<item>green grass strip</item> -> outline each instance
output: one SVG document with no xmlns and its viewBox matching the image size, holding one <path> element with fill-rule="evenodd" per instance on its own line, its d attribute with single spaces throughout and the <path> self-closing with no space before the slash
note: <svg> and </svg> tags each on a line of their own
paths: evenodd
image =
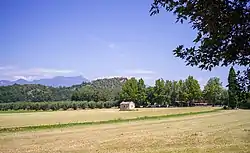
<svg viewBox="0 0 250 153">
<path fill-rule="evenodd" d="M 181 117 L 185 116 L 202 114 L 216 112 L 222 109 L 214 109 L 214 110 L 195 112 L 193 112 L 177 114 L 172 114 L 157 116 L 146 116 L 134 118 L 128 119 L 117 119 L 101 121 L 83 122 L 79 122 L 60 124 L 56 124 L 40 125 L 28 126 L 18 127 L 0 128 L 0 133 L 7 132 L 15 132 L 24 131 L 35 130 L 46 129 L 63 128 L 75 126 L 92 125 L 98 125 L 105 124 L 118 123 L 129 122 L 133 121 L 152 120 L 163 119 L 177 117 Z"/>
</svg>

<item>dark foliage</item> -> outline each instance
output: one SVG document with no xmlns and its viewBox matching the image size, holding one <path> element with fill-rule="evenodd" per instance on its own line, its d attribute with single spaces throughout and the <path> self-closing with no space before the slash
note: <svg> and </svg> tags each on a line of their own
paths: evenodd
<svg viewBox="0 0 250 153">
<path fill-rule="evenodd" d="M 159 8 L 162 7 L 169 12 L 173 12 L 177 17 L 177 22 L 183 23 L 184 20 L 188 20 L 191 24 L 193 29 L 197 30 L 197 37 L 193 41 L 197 45 L 189 48 L 186 48 L 182 45 L 179 46 L 173 51 L 176 56 L 186 60 L 187 64 L 193 66 L 197 66 L 203 69 L 207 69 L 211 70 L 214 66 L 227 66 L 231 64 L 235 64 L 243 66 L 250 66 L 250 9 L 249 0 L 154 0 L 150 11 L 152 15 L 159 13 Z"/>
<path fill-rule="evenodd" d="M 125 78 L 113 78 L 109 79 L 100 79 L 92 81 L 91 83 L 80 86 L 74 91 L 72 95 L 71 100 L 76 101 L 96 101 L 94 102 L 103 101 L 107 101 L 118 100 L 120 99 L 119 95 L 121 91 L 123 84 L 128 80 Z"/>
<path fill-rule="evenodd" d="M 19 101 L 26 102 L 34 102 L 57 101 L 65 101 L 69 100 L 76 101 L 104 101 L 119 100 L 119 94 L 121 90 L 122 86 L 126 80 L 126 78 L 113 78 L 111 79 L 100 79 L 93 81 L 89 83 L 84 83 L 80 85 L 75 85 L 71 87 L 51 87 L 42 85 L 34 84 L 30 84 L 20 85 L 16 84 L 8 86 L 0 86 L 0 103 L 19 102 Z"/>
<path fill-rule="evenodd" d="M 35 102 L 50 101 L 69 100 L 72 93 L 72 91 L 70 88 L 66 87 L 61 87 L 57 88 L 40 85 L 34 84 L 21 85 L 15 84 L 14 85 L 8 86 L 0 86 L 0 103 L 16 102 L 21 101 L 31 101 Z"/>
</svg>

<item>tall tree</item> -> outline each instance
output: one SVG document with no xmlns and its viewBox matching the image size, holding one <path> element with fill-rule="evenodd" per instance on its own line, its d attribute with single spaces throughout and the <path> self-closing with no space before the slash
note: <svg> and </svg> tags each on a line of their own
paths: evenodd
<svg viewBox="0 0 250 153">
<path fill-rule="evenodd" d="M 185 81 L 186 90 L 187 96 L 188 101 L 191 102 L 195 100 L 200 100 L 202 94 L 198 80 L 194 79 L 194 77 L 192 76 L 188 76 L 188 77 Z"/>
<path fill-rule="evenodd" d="M 228 94 L 228 90 L 224 89 L 223 88 L 222 93 L 220 98 L 221 104 L 226 105 L 228 105 L 229 99 Z"/>
<path fill-rule="evenodd" d="M 179 96 L 178 101 L 185 102 L 186 102 L 188 97 L 187 94 L 187 90 L 185 82 L 183 80 L 179 80 L 178 82 L 179 90 Z"/>
<path fill-rule="evenodd" d="M 166 100 L 165 87 L 164 89 L 165 83 L 163 79 L 159 79 L 155 81 L 154 94 L 154 102 L 160 105 L 161 105 L 165 104 Z"/>
<path fill-rule="evenodd" d="M 135 102 L 136 106 L 138 106 L 137 100 L 138 88 L 137 80 L 133 77 L 132 78 L 126 81 L 122 87 L 121 98 L 121 100 L 127 101 L 131 101 Z"/>
<path fill-rule="evenodd" d="M 227 66 L 231 64 L 235 64 L 243 66 L 249 66 L 250 64 L 250 20 L 250 9 L 249 0 L 154 0 L 150 11 L 152 15 L 159 13 L 159 8 L 161 7 L 165 9 L 169 12 L 173 12 L 177 17 L 177 22 L 182 22 L 187 19 L 192 26 L 197 32 L 197 37 L 192 41 L 196 44 L 192 47 L 185 49 L 183 45 L 178 46 L 174 51 L 175 56 L 185 60 L 187 63 L 187 65 L 196 66 L 200 67 L 202 69 L 207 69 L 211 70 L 214 66 Z"/>
<path fill-rule="evenodd" d="M 138 89 L 137 98 L 138 104 L 142 106 L 146 106 L 147 105 L 146 100 L 146 86 L 143 79 L 142 78 L 138 80 Z"/>
<path fill-rule="evenodd" d="M 203 97 L 211 104 L 215 105 L 216 104 L 220 104 L 221 102 L 221 98 L 223 90 L 222 83 L 221 83 L 219 78 L 215 77 L 211 78 L 210 78 L 207 83 L 204 87 L 203 93 L 204 95 Z"/>
<path fill-rule="evenodd" d="M 171 100 L 172 103 L 174 103 L 178 100 L 176 99 L 179 99 L 179 85 L 177 81 L 173 81 L 172 84 Z"/>
<path fill-rule="evenodd" d="M 237 75 L 237 81 L 239 84 L 240 92 L 238 97 L 239 97 L 238 101 L 239 103 L 239 107 L 244 108 L 250 108 L 250 102 L 249 104 L 250 100 L 250 68 L 248 68 L 247 71 L 246 71 L 242 73 L 238 72 Z"/>
<path fill-rule="evenodd" d="M 148 105 L 149 104 L 153 105 L 154 103 L 154 87 L 147 87 L 146 90 L 146 97 L 147 95 L 146 99 Z"/>
<path fill-rule="evenodd" d="M 171 102 L 172 88 L 172 81 L 168 80 L 166 80 L 165 85 L 165 91 L 166 99 L 166 103 L 170 104 L 172 101 Z"/>
<path fill-rule="evenodd" d="M 229 103 L 229 107 L 234 108 L 237 106 L 238 102 L 238 98 L 239 88 L 237 80 L 235 71 L 233 67 L 231 67 L 229 72 L 228 81 L 228 87 Z"/>
</svg>

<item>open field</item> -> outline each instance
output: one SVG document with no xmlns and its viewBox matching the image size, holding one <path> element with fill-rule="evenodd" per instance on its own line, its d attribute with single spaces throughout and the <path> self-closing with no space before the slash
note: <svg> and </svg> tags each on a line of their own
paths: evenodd
<svg viewBox="0 0 250 153">
<path fill-rule="evenodd" d="M 162 120 L 152 120 L 138 121 L 126 123 L 85 126 L 81 126 L 59 129 L 36 131 L 30 131 L 14 133 L 0 133 L 0 152 L 5 153 L 26 153 L 30 152 L 35 153 L 44 153 L 48 152 L 59 153 L 85 153 L 97 152 L 102 153 L 115 152 L 122 153 L 129 152 L 131 153 L 144 152 L 148 153 L 153 152 L 159 153 L 172 152 L 208 152 L 212 153 L 223 152 L 228 153 L 245 152 L 249 152 L 250 148 L 250 111 L 242 110 L 234 110 L 230 111 L 222 111 L 206 114 L 186 116 L 177 118 L 170 118 Z"/>
<path fill-rule="evenodd" d="M 69 123 L 76 122 L 84 122 L 101 121 L 119 119 L 128 119 L 146 116 L 157 116 L 171 114 L 175 114 L 192 112 L 196 112 L 213 110 L 219 108 L 211 107 L 189 107 L 185 108 L 149 108 L 139 109 L 139 111 L 119 111 L 119 109 L 99 109 L 89 110 L 69 111 L 65 111 L 45 112 L 41 112 L 19 113 L 6 113 L 0 114 L 0 128 L 11 127 L 29 126 L 45 124 Z"/>
</svg>

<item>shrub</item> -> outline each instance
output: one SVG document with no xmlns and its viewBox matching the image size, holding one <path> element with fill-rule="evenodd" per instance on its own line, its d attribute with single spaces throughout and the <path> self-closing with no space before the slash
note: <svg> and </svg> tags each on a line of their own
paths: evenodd
<svg viewBox="0 0 250 153">
<path fill-rule="evenodd" d="M 96 102 L 92 101 L 91 101 L 89 102 L 88 103 L 88 107 L 92 109 L 96 108 Z"/>
<path fill-rule="evenodd" d="M 104 109 L 104 102 L 100 102 L 102 101 L 96 103 L 96 108 L 102 109 L 103 107 Z"/>
<path fill-rule="evenodd" d="M 84 109 L 88 108 L 88 102 L 84 101 L 80 102 L 79 101 L 79 106 L 81 107 L 78 107 Z"/>
</svg>

